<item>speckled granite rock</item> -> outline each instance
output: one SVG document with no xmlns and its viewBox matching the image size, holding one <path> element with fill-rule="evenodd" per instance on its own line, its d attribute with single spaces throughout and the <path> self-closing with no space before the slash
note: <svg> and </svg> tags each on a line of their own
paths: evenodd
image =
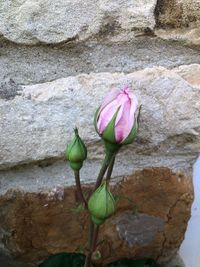
<svg viewBox="0 0 200 267">
<path fill-rule="evenodd" d="M 153 29 L 155 24 L 154 11 L 156 0 L 146 1 L 148 0 L 142 0 L 138 2 L 132 2 L 125 0 L 99 0 L 94 2 L 93 0 L 82 1 L 82 0 L 69 1 L 60 0 L 55 2 L 50 0 L 26 1 L 19 0 L 13 1 L 8 0 L 0 2 L 0 34 L 6 38 L 14 42 L 27 44 L 48 43 L 58 43 L 62 42 L 86 40 L 89 38 L 100 38 L 109 36 L 112 39 L 115 35 L 120 36 L 116 39 L 124 38 L 128 34 L 134 37 L 134 35 L 145 31 L 145 29 Z"/>
<path fill-rule="evenodd" d="M 0 34 L 3 38 L 16 43 L 32 45 L 35 44 L 55 44 L 67 42 L 71 42 L 76 43 L 89 40 L 108 40 L 111 42 L 120 42 L 126 40 L 132 40 L 143 35 L 156 35 L 164 39 L 168 39 L 182 41 L 188 44 L 200 45 L 199 39 L 200 33 L 199 29 L 200 21 L 200 4 L 198 0 L 149 0 L 132 1 L 124 0 L 98 0 L 95 2 L 91 0 L 84 1 L 78 0 L 74 1 L 70 0 L 65 1 L 61 0 L 55 2 L 48 0 L 39 1 L 27 0 L 29 1 L 17 0 L 13 1 L 9 0 L 5 0 L 0 2 Z"/>
<path fill-rule="evenodd" d="M 135 143 L 122 151 L 124 162 L 131 157 L 145 158 L 145 166 L 140 162 L 136 163 L 136 169 L 146 166 L 168 166 L 175 170 L 183 169 L 189 172 L 200 149 L 200 87 L 198 75 L 200 71 L 200 65 L 192 65 L 169 70 L 162 67 L 149 68 L 128 74 L 118 73 L 101 73 L 81 74 L 77 76 L 60 79 L 46 83 L 24 86 L 21 92 L 13 99 L 8 100 L 0 99 L 0 128 L 2 133 L 0 143 L 1 152 L 0 159 L 0 170 L 26 163 L 32 163 L 53 158 L 62 158 L 64 149 L 71 136 L 73 127 L 77 126 L 81 129 L 80 134 L 87 143 L 89 150 L 89 159 L 99 159 L 103 148 L 96 144 L 99 139 L 93 127 L 93 115 L 101 100 L 106 93 L 113 88 L 118 88 L 126 84 L 131 86 L 143 106 L 141 116 L 141 130 Z M 152 156 L 159 157 L 159 162 L 152 163 Z"/>
</svg>

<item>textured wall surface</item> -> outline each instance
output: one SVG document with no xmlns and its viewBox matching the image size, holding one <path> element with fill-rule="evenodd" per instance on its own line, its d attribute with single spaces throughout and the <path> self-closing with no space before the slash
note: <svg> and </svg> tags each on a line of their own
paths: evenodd
<svg viewBox="0 0 200 267">
<path fill-rule="evenodd" d="M 133 1 L 121 0 L 99 0 L 95 1 L 89 0 L 86 1 L 78 0 L 73 1 L 69 0 L 65 1 L 61 0 L 54 2 L 50 0 L 39 0 L 35 1 L 29 0 L 17 0 L 13 1 L 9 0 L 5 0 L 0 2 L 0 34 L 5 38 L 16 43 L 31 44 L 45 43 L 54 44 L 65 42 L 73 41 L 77 42 L 90 39 L 108 39 L 111 41 L 129 40 L 143 34 L 149 32 L 166 39 L 180 40 L 190 44 L 199 45 L 199 40 L 200 8 L 200 4 L 198 0 L 148 0 Z"/>
<path fill-rule="evenodd" d="M 137 2 L 133 1 L 133 2 L 121 0 L 99 0 L 95 1 L 89 0 L 83 1 L 81 0 L 69 1 L 60 0 L 55 2 L 50 0 L 40 1 L 30 1 L 32 0 L 25 1 L 21 0 L 11 1 L 9 0 L 0 2 L 0 11 L 1 15 L 0 19 L 1 33 L 5 38 L 15 42 L 28 44 L 45 43 L 58 43 L 73 40 L 86 40 L 92 37 L 94 38 L 106 34 L 110 35 L 112 33 L 118 35 L 129 34 L 132 30 L 136 32 L 143 32 L 146 28 L 153 29 L 155 24 L 154 11 L 156 1 L 154 0 L 149 1 L 145 0 Z"/>
<path fill-rule="evenodd" d="M 66 215 L 62 209 L 69 196 L 74 204 L 74 180 L 71 170 L 63 158 L 65 148 L 76 125 L 80 128 L 80 133 L 88 147 L 88 158 L 81 172 L 82 181 L 90 187 L 96 176 L 102 159 L 103 146 L 93 127 L 93 115 L 105 94 L 110 90 L 128 84 L 138 97 L 142 107 L 140 131 L 134 143 L 121 150 L 117 158 L 112 178 L 116 188 L 118 183 L 125 176 L 131 180 L 128 188 L 137 195 L 140 212 L 139 219 L 145 224 L 142 233 L 132 233 L 138 220 L 129 216 L 130 207 L 119 208 L 118 219 L 126 223 L 119 227 L 119 237 L 124 238 L 122 256 L 126 256 L 126 250 L 133 256 L 142 255 L 143 248 L 138 250 L 132 240 L 126 240 L 125 230 L 137 236 L 140 245 L 149 242 L 147 254 L 162 261 L 167 261 L 175 255 L 184 236 L 193 197 L 192 182 L 192 167 L 200 150 L 200 55 L 199 51 L 200 37 L 200 3 L 196 0 L 168 0 L 135 1 L 121 0 L 109 1 L 105 0 L 91 1 L 70 0 L 64 1 L 36 0 L 0 1 L 0 190 L 0 244 L 2 256 L 5 251 L 29 262 L 35 262 L 53 252 L 57 252 L 67 248 L 64 238 Z M 147 190 L 143 193 L 134 191 L 137 183 L 136 170 L 141 180 L 140 191 L 146 176 L 145 168 L 155 171 L 155 182 L 148 171 L 152 180 L 153 192 Z M 60 220 L 51 225 L 43 236 L 45 225 L 50 225 L 54 211 L 60 208 Z M 164 214 L 154 214 L 156 200 L 164 206 Z M 144 208 L 140 193 L 146 199 L 153 197 L 148 206 L 149 212 Z M 44 222 L 41 216 L 43 203 L 49 207 Z M 23 232 L 19 225 L 28 229 L 32 225 L 31 237 L 27 240 L 27 232 Z M 165 185 L 162 189 L 162 196 L 159 192 L 159 186 L 164 180 Z M 69 236 L 72 241 L 75 233 L 75 227 Z M 117 234 L 113 229 L 114 236 L 110 237 L 115 239 Z M 105 260 L 109 259 L 110 255 L 105 255 Z M 38 240 L 34 239 L 35 235 L 39 236 Z M 127 247 L 132 243 L 133 249 Z M 170 201 L 166 195 L 172 196 Z M 155 237 L 156 230 L 160 233 Z M 169 232 L 169 237 L 164 235 Z"/>
<path fill-rule="evenodd" d="M 114 186 L 113 193 L 120 198 L 118 205 L 116 214 L 107 221 L 101 228 L 99 240 L 105 242 L 100 242 L 98 248 L 102 256 L 101 260 L 105 263 L 124 257 L 152 257 L 162 262 L 166 262 L 172 258 L 181 244 L 186 227 L 185 221 L 190 217 L 191 202 L 193 198 L 193 192 L 192 185 L 188 177 L 181 174 L 176 174 L 165 168 L 150 168 L 136 172 L 134 176 L 125 177 L 123 181 Z M 27 193 L 12 191 L 0 198 L 0 210 L 1 212 L 0 223 L 4 230 L 4 243 L 8 249 L 12 251 L 19 259 L 31 262 L 35 267 L 37 262 L 52 253 L 64 251 L 77 251 L 81 248 L 85 251 L 87 244 L 88 218 L 86 212 L 77 213 L 71 210 L 76 207 L 75 191 L 74 187 L 69 187 L 65 189 L 58 187 L 45 193 Z M 84 186 L 84 192 L 88 192 L 89 186 Z"/>
</svg>

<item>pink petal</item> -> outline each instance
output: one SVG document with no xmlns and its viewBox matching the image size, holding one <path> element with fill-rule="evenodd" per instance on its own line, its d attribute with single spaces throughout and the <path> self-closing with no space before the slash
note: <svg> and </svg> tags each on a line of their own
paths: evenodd
<svg viewBox="0 0 200 267">
<path fill-rule="evenodd" d="M 131 103 L 130 118 L 134 120 L 133 118 L 135 117 L 135 113 L 137 109 L 138 105 L 138 101 L 136 96 L 131 92 L 132 93 L 129 93 L 130 98 L 131 102 Z"/>
<path fill-rule="evenodd" d="M 123 92 L 121 98 L 121 103 L 122 105 L 119 112 L 116 120 L 115 129 L 115 134 L 116 140 L 119 144 L 120 143 L 126 139 L 131 131 L 134 124 L 135 114 L 136 108 L 137 110 L 138 102 L 136 96 L 131 92 L 130 92 L 128 87 L 126 87 L 122 90 Z M 119 95 L 118 98 L 120 97 Z M 123 97 L 123 102 L 122 100 Z"/>
<path fill-rule="evenodd" d="M 113 117 L 119 106 L 119 103 L 118 105 L 117 100 L 114 100 L 107 105 L 105 107 L 100 113 L 97 124 L 97 129 L 98 127 L 99 134 L 102 134 L 104 130 Z"/>
<path fill-rule="evenodd" d="M 99 111 L 100 114 L 101 110 L 103 110 L 105 106 L 106 106 L 111 102 L 116 99 L 120 92 L 120 90 L 115 90 L 115 89 L 110 92 L 108 94 L 104 99 Z"/>
<path fill-rule="evenodd" d="M 130 111 L 131 105 L 129 101 L 128 101 L 121 107 L 122 111 L 122 115 L 120 119 L 116 125 L 115 126 L 115 136 L 117 143 L 121 143 L 129 134 L 132 128 L 132 122 L 130 120 Z"/>
<path fill-rule="evenodd" d="M 116 140 L 119 144 L 120 143 L 125 139 L 126 139 L 131 131 L 132 128 L 134 123 L 135 114 L 136 108 L 137 110 L 138 102 L 136 96 L 131 92 L 127 86 L 120 90 L 112 90 L 105 98 L 100 108 L 98 121 L 97 123 L 97 127 L 100 134 L 102 134 L 106 127 L 113 117 L 119 107 L 120 107 L 117 116 L 115 123 L 115 134 Z"/>
<path fill-rule="evenodd" d="M 120 119 L 123 113 L 123 107 L 126 102 L 129 102 L 129 100 L 126 95 L 122 94 L 121 94 L 117 97 L 117 101 L 119 105 L 121 108 L 120 108 L 116 119 L 115 124 L 116 125 Z"/>
</svg>

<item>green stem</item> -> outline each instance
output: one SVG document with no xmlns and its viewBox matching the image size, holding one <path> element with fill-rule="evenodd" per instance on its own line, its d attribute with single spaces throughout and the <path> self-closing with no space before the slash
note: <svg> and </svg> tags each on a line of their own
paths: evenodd
<svg viewBox="0 0 200 267">
<path fill-rule="evenodd" d="M 92 251 L 93 253 L 96 249 L 98 236 L 99 230 L 99 225 L 95 225 L 94 230 L 93 238 L 92 243 Z"/>
<path fill-rule="evenodd" d="M 108 147 L 108 145 L 105 141 L 106 152 L 104 160 L 95 184 L 94 191 L 101 185 L 103 178 L 109 166 L 109 169 L 106 178 L 109 179 L 110 179 L 113 168 L 115 157 L 120 147 L 121 146 L 115 147 L 117 146 L 112 147 Z M 93 252 L 96 248 L 97 240 L 98 236 L 99 226 L 95 226 L 91 219 L 90 219 L 89 238 L 89 252 L 86 258 L 85 264 L 84 267 L 91 267 L 92 255 Z M 112 164 L 111 165 L 111 166 L 108 165 Z"/>
<path fill-rule="evenodd" d="M 90 250 L 86 258 L 85 264 L 84 267 L 92 267 L 92 255 L 95 250 L 96 250 L 98 235 L 99 230 L 99 226 L 95 225 L 94 224 L 91 219 L 90 224 L 90 233 L 89 237 L 90 245 Z"/>
<path fill-rule="evenodd" d="M 111 160 L 113 156 L 113 153 L 106 153 L 103 163 L 98 176 L 96 182 L 94 189 L 94 191 L 101 185 L 104 175 L 105 174 Z"/>
<path fill-rule="evenodd" d="M 89 252 L 86 258 L 85 262 L 84 267 L 91 267 L 92 250 L 93 243 L 94 229 L 95 226 L 90 217 L 89 233 Z"/>
<path fill-rule="evenodd" d="M 89 236 L 89 252 L 86 258 L 85 264 L 84 267 L 91 267 L 91 262 L 93 250 L 94 244 L 93 246 L 94 241 L 95 231 L 95 226 L 91 219 L 90 219 Z M 94 191 L 100 186 L 103 179 L 104 175 L 105 174 L 108 167 L 111 159 L 113 155 L 114 154 L 108 153 L 107 152 L 103 161 L 103 163 L 98 176 L 95 184 Z"/>
<path fill-rule="evenodd" d="M 115 161 L 115 156 L 114 154 L 109 165 L 106 176 L 106 182 L 109 183 L 110 181 L 110 180 L 112 173 Z"/>
<path fill-rule="evenodd" d="M 74 170 L 74 174 L 76 183 L 76 187 L 77 191 L 78 199 L 80 202 L 84 203 L 86 208 L 87 208 L 87 203 L 86 199 L 85 199 L 83 194 L 81 185 L 80 180 L 80 171 L 78 170 Z"/>
</svg>

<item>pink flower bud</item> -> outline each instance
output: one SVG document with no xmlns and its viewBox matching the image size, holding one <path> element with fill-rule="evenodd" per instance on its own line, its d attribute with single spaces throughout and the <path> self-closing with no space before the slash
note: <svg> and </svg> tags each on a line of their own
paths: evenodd
<svg viewBox="0 0 200 267">
<path fill-rule="evenodd" d="M 95 117 L 95 127 L 99 135 L 108 142 L 120 144 L 127 144 L 132 142 L 137 132 L 137 116 L 136 111 L 138 107 L 138 102 L 136 97 L 130 90 L 127 86 L 120 90 L 114 90 L 109 93 L 105 98 L 102 104 L 98 110 Z"/>
</svg>

